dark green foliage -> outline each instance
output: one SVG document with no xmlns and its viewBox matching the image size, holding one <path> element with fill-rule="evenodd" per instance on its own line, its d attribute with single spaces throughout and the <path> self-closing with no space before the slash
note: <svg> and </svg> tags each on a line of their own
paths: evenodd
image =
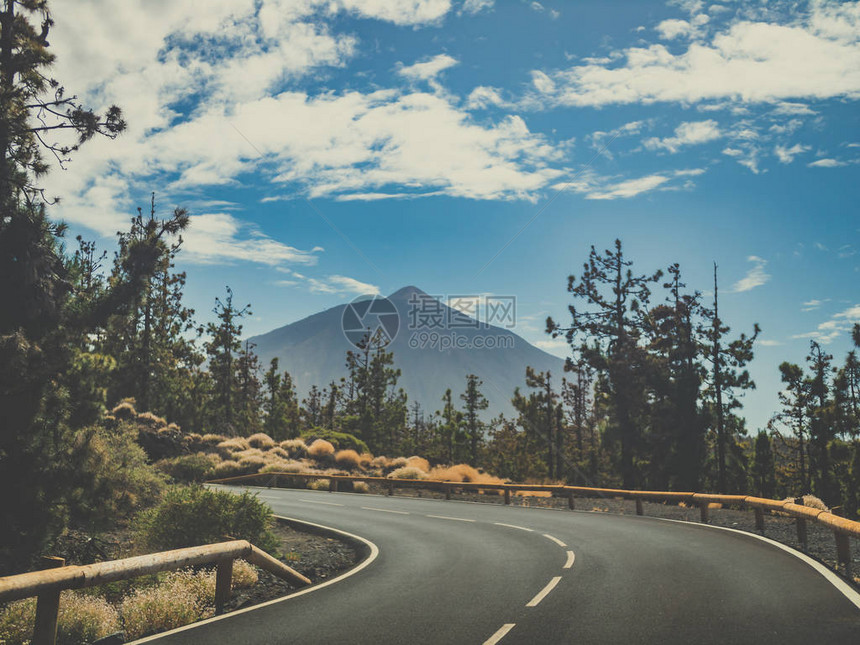
<svg viewBox="0 0 860 645">
<path fill-rule="evenodd" d="M 489 403 L 480 390 L 482 382 L 476 375 L 470 374 L 466 376 L 466 391 L 459 396 L 464 401 L 463 422 L 466 437 L 469 443 L 470 453 L 470 464 L 477 468 L 479 464 L 479 447 L 483 439 L 484 429 L 478 415 L 479 411 L 488 409 Z"/>
<path fill-rule="evenodd" d="M 752 472 L 753 490 L 756 495 L 767 498 L 773 498 L 776 494 L 776 477 L 774 455 L 772 448 L 771 439 L 767 432 L 760 430 L 755 439 Z"/>
<path fill-rule="evenodd" d="M 238 495 L 231 492 L 207 489 L 200 486 L 178 487 L 167 490 L 160 503 L 137 518 L 135 526 L 139 541 L 153 551 L 166 550 L 223 541 L 225 536 L 247 540 L 256 546 L 270 553 L 276 549 L 278 543 L 271 529 L 273 521 L 271 508 L 248 491 Z"/>
<path fill-rule="evenodd" d="M 311 428 L 302 432 L 300 438 L 304 440 L 306 444 L 310 445 L 315 439 L 322 439 L 329 442 L 334 446 L 336 450 L 344 450 L 349 449 L 354 450 L 360 454 L 371 452 L 365 442 L 351 434 L 329 430 L 325 428 Z"/>
</svg>

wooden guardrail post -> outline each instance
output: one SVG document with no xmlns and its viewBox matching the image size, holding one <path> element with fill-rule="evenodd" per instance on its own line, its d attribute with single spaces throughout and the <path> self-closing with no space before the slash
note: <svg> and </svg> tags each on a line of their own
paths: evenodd
<svg viewBox="0 0 860 645">
<path fill-rule="evenodd" d="M 511 492 L 509 488 L 505 488 L 504 491 L 504 501 L 505 505 L 510 505 L 511 503 Z"/>
<path fill-rule="evenodd" d="M 709 519 L 709 502 L 699 502 L 700 518 L 701 523 L 708 523 Z"/>
<path fill-rule="evenodd" d="M 808 543 L 807 522 L 806 518 L 800 517 L 796 517 L 796 528 L 798 540 L 801 546 L 801 550 L 805 553 L 808 549 Z M 804 501 L 802 497 L 799 497 L 795 499 L 794 503 L 800 506 L 804 506 Z"/>
<path fill-rule="evenodd" d="M 329 492 L 337 492 L 338 490 L 338 483 L 336 479 L 332 478 L 329 481 Z"/>
<path fill-rule="evenodd" d="M 394 490 L 394 484 L 393 480 L 389 482 L 388 486 L 387 495 L 389 496 L 393 496 Z"/>
<path fill-rule="evenodd" d="M 215 612 L 217 616 L 223 613 L 226 603 L 229 602 L 231 596 L 232 584 L 233 558 L 218 560 L 216 572 L 215 603 Z"/>
<path fill-rule="evenodd" d="M 61 590 L 43 592 L 37 596 L 37 602 L 35 622 L 32 645 L 54 645 L 56 641 L 57 627 Z M 65 566 L 65 559 L 57 557 L 43 557 L 41 563 L 43 569 L 59 568 Z"/>
<path fill-rule="evenodd" d="M 755 523 L 757 530 L 763 534 L 765 529 L 764 522 L 764 512 L 762 508 L 758 507 L 754 507 Z"/>
<path fill-rule="evenodd" d="M 640 516 L 644 515 L 644 511 L 642 499 L 640 498 L 636 498 L 635 502 L 636 506 L 636 513 L 639 517 Z"/>
<path fill-rule="evenodd" d="M 452 487 L 449 483 L 444 486 L 445 490 L 445 499 L 447 500 L 451 500 L 451 491 Z"/>
<path fill-rule="evenodd" d="M 568 506 L 569 510 L 575 510 L 575 504 L 574 495 L 571 491 L 567 496 L 568 500 Z"/>
<path fill-rule="evenodd" d="M 850 580 L 852 577 L 852 564 L 851 559 L 849 535 L 840 531 L 834 531 L 834 535 L 836 543 L 837 555 L 837 562 L 844 567 L 845 574 Z"/>
</svg>

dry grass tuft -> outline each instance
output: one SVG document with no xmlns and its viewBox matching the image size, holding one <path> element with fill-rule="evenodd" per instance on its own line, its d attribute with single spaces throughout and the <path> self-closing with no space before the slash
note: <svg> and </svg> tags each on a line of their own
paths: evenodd
<svg viewBox="0 0 860 645">
<path fill-rule="evenodd" d="M 436 467 L 429 471 L 429 478 L 444 481 L 493 484 L 500 484 L 505 482 L 502 479 L 483 473 L 472 467 L 466 464 L 460 464 L 449 467 Z"/>
<path fill-rule="evenodd" d="M 427 473 L 431 470 L 429 461 L 419 456 L 412 456 L 407 459 L 407 466 L 413 467 L 423 471 L 423 472 Z"/>
<path fill-rule="evenodd" d="M 121 630 L 120 618 L 116 609 L 101 597 L 66 591 L 62 593 L 58 618 L 57 642 L 63 644 L 90 643 Z M 0 643 L 15 645 L 29 643 L 32 637 L 35 618 L 36 598 L 30 598 L 10 603 L 0 614 Z"/>
<path fill-rule="evenodd" d="M 137 417 L 137 413 L 132 400 L 124 400 L 113 408 L 109 414 L 119 420 L 131 420 Z"/>
<path fill-rule="evenodd" d="M 274 460 L 278 459 L 283 460 L 287 460 L 291 458 L 291 456 L 289 452 L 279 446 L 276 446 L 266 451 L 265 455 L 267 459 Z"/>
<path fill-rule="evenodd" d="M 374 458 L 372 454 L 368 453 L 362 453 L 359 457 L 359 464 L 362 469 L 366 470 L 372 467 L 372 463 Z"/>
<path fill-rule="evenodd" d="M 370 492 L 369 486 L 366 482 L 362 482 L 353 482 L 353 492 L 356 493 L 366 494 Z"/>
<path fill-rule="evenodd" d="M 301 463 L 293 460 L 270 460 L 267 464 L 260 469 L 259 473 L 300 473 L 305 471 L 305 469 Z"/>
<path fill-rule="evenodd" d="M 232 579 L 232 589 L 245 589 L 250 588 L 257 584 L 259 578 L 256 568 L 244 560 L 238 559 L 233 562 Z"/>
<path fill-rule="evenodd" d="M 149 427 L 150 429 L 155 430 L 169 426 L 166 420 L 150 412 L 144 412 L 137 415 L 136 421 L 141 424 Z"/>
<path fill-rule="evenodd" d="M 234 453 L 240 452 L 252 448 L 244 438 L 232 438 L 223 441 L 217 444 L 216 448 L 220 456 L 225 459 L 230 459 Z"/>
<path fill-rule="evenodd" d="M 338 466 L 350 470 L 355 470 L 361 468 L 361 456 L 354 450 L 349 449 L 338 451 L 335 456 L 335 461 Z"/>
<path fill-rule="evenodd" d="M 330 484 L 330 479 L 315 479 L 308 482 L 307 488 L 313 490 L 329 490 Z"/>
<path fill-rule="evenodd" d="M 137 590 L 124 598 L 120 607 L 120 612 L 123 618 L 126 636 L 130 640 L 189 624 L 213 614 L 212 604 L 214 599 L 215 578 L 213 572 L 184 570 L 171 573 L 166 576 L 162 584 L 152 587 Z"/>
<path fill-rule="evenodd" d="M 211 478 L 219 479 L 239 476 L 249 474 L 246 465 L 241 464 L 237 461 L 233 460 L 225 460 L 216 465 Z"/>
<path fill-rule="evenodd" d="M 802 495 L 803 505 L 818 510 L 829 512 L 830 510 L 820 498 L 810 494 Z M 797 497 L 787 497 L 782 501 L 794 502 Z"/>
<path fill-rule="evenodd" d="M 288 439 L 280 442 L 279 446 L 283 449 L 288 452 L 291 457 L 303 457 L 307 455 L 308 446 L 300 439 Z"/>
<path fill-rule="evenodd" d="M 386 467 L 391 469 L 395 469 L 402 468 L 408 466 L 408 460 L 404 457 L 397 457 L 392 459 L 389 459 Z"/>
<path fill-rule="evenodd" d="M 317 460 L 326 460 L 331 458 L 335 452 L 334 446 L 328 441 L 321 439 L 316 439 L 307 449 L 307 453 L 310 458 Z"/>
<path fill-rule="evenodd" d="M 389 460 L 385 455 L 381 455 L 372 459 L 371 464 L 372 468 L 382 469 L 386 469 L 389 465 Z"/>
<path fill-rule="evenodd" d="M 420 469 L 410 466 L 404 466 L 396 469 L 387 475 L 388 478 L 397 479 L 427 479 L 427 474 Z"/>
<path fill-rule="evenodd" d="M 201 437 L 201 442 L 209 446 L 215 447 L 222 442 L 226 441 L 228 439 L 223 435 L 209 433 L 205 434 Z"/>
<path fill-rule="evenodd" d="M 271 437 L 264 433 L 256 433 L 247 438 L 247 441 L 251 447 L 263 450 L 267 450 L 274 447 L 276 443 Z"/>
</svg>

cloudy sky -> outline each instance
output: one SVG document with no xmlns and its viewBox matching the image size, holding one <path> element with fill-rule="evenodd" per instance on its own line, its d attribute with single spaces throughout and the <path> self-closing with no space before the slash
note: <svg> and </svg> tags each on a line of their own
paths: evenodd
<svg viewBox="0 0 860 645">
<path fill-rule="evenodd" d="M 566 320 L 566 276 L 580 268 L 592 243 L 604 249 L 618 236 L 642 273 L 680 262 L 687 285 L 711 294 L 713 263 L 719 264 L 721 309 L 736 332 L 764 328 L 753 371 L 760 390 L 745 397 L 751 428 L 763 426 L 776 406 L 779 361 L 802 361 L 815 337 L 841 360 L 849 347 L 847 329 L 860 318 L 860 216 L 857 205 L 860 194 L 860 2 L 555 0 L 55 0 L 51 44 L 58 58 L 54 75 L 93 107 L 119 104 L 130 125 L 121 139 L 89 143 L 66 169 L 49 176 L 48 191 L 64 198 L 52 213 L 109 248 L 115 233 L 154 190 L 163 214 L 181 205 L 193 213 L 180 267 L 189 272 L 188 300 L 205 320 L 226 283 L 255 311 L 245 330 L 260 333 L 365 293 L 390 293 L 409 283 L 439 295 L 498 294 L 518 297 L 518 333 L 561 356 L 566 349 L 541 333 L 546 315 Z"/>
</svg>

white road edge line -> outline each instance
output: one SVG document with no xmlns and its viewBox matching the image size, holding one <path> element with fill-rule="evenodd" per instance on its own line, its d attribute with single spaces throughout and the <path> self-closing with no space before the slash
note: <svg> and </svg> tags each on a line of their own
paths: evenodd
<svg viewBox="0 0 860 645">
<path fill-rule="evenodd" d="M 408 512 L 396 510 L 371 507 L 366 507 L 362 506 L 361 509 L 363 510 L 367 510 L 381 512 L 399 514 L 406 515 L 411 514 Z"/>
<path fill-rule="evenodd" d="M 728 531 L 760 540 L 766 542 L 783 550 L 803 561 L 822 575 L 840 592 L 845 596 L 847 600 L 860 609 L 860 593 L 851 588 L 847 583 L 823 564 L 795 549 L 767 537 L 753 533 L 732 528 L 665 518 L 649 517 L 649 519 L 671 522 L 681 523 L 713 529 Z"/>
<path fill-rule="evenodd" d="M 557 538 L 548 534 L 543 534 L 544 537 L 552 541 L 558 545 L 563 548 L 566 548 L 567 546 L 564 542 Z"/>
<path fill-rule="evenodd" d="M 567 560 L 563 568 L 566 569 L 570 569 L 573 565 L 575 561 L 575 555 L 573 551 L 569 550 L 567 552 Z"/>
<path fill-rule="evenodd" d="M 561 580 L 561 576 L 555 576 L 528 604 L 527 602 L 526 607 L 535 607 L 554 589 Z"/>
<path fill-rule="evenodd" d="M 517 529 L 524 531 L 531 532 L 534 530 L 532 529 L 515 525 L 497 522 L 495 522 L 494 525 Z"/>
<path fill-rule="evenodd" d="M 468 522 L 476 522 L 476 519 L 471 519 L 454 517 L 437 515 L 433 515 L 427 514 L 425 517 L 437 519 L 441 519 L 457 521 Z"/>
<path fill-rule="evenodd" d="M 134 641 L 128 645 L 151 642 L 170 635 L 193 629 L 200 626 L 229 618 L 276 604 L 316 591 L 342 581 L 358 573 L 367 567 L 379 557 L 379 549 L 375 544 L 366 538 L 341 530 L 319 524 L 287 517 L 275 515 L 276 518 L 300 523 L 334 532 L 362 542 L 370 548 L 370 554 L 363 562 L 339 576 L 322 583 L 305 588 L 286 596 L 210 618 Z"/>
<path fill-rule="evenodd" d="M 482 645 L 496 645 L 509 631 L 515 627 L 515 624 L 505 624 L 498 630 L 488 639 Z"/>
<path fill-rule="evenodd" d="M 340 507 L 345 506 L 342 504 L 322 501 L 302 499 L 297 500 L 297 501 L 305 503 L 318 504 L 334 506 Z"/>
</svg>

